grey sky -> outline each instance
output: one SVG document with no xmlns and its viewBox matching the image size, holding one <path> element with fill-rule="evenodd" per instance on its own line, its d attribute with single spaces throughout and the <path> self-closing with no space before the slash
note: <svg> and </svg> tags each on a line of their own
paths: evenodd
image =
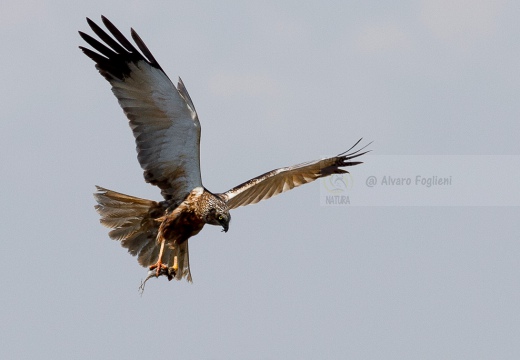
<svg viewBox="0 0 520 360">
<path fill-rule="evenodd" d="M 144 182 L 127 122 L 107 84 L 77 47 L 83 44 L 77 30 L 90 32 L 84 17 L 107 16 L 126 36 L 134 26 L 172 80 L 181 75 L 198 111 L 202 127 L 201 160 L 204 185 L 212 191 L 224 191 L 265 171 L 345 151 L 360 137 L 373 141 L 374 155 L 419 155 L 520 155 L 520 77 L 520 7 L 515 1 L 457 0 L 383 2 L 373 1 L 273 1 L 251 2 L 229 1 L 90 1 L 3 1 L 0 5 L 0 38 L 2 46 L 0 147 L 3 250 L 0 255 L 3 272 L 0 313 L 0 359 L 132 359 L 137 358 L 232 359 L 520 359 L 520 261 L 519 207 L 480 207 L 320 206 L 320 186 L 318 181 L 254 206 L 236 209 L 228 234 L 209 226 L 189 242 L 194 284 L 151 279 L 142 298 L 136 289 L 147 272 L 117 243 L 109 239 L 93 208 L 95 184 L 135 196 L 160 200 L 160 191 Z M 367 175 L 372 164 L 368 155 L 362 167 Z M 482 177 L 493 177 L 482 162 Z"/>
</svg>

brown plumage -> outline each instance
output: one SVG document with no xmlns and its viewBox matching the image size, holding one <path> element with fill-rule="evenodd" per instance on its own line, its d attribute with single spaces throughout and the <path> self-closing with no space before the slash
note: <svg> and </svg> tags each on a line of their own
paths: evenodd
<svg viewBox="0 0 520 360">
<path fill-rule="evenodd" d="M 176 87 L 169 79 L 142 40 L 132 28 L 131 35 L 139 50 L 106 18 L 101 18 L 111 36 L 88 18 L 87 23 L 102 42 L 82 32 L 81 36 L 95 51 L 80 46 L 81 50 L 96 63 L 96 67 L 104 78 L 111 84 L 112 90 L 128 119 L 136 141 L 139 162 L 144 172 L 145 181 L 160 187 L 164 200 L 159 202 L 137 198 L 99 187 L 94 195 L 98 203 L 96 207 L 103 225 L 112 229 L 108 234 L 112 239 L 120 241 L 130 254 L 137 257 L 139 264 L 151 269 L 149 277 L 166 275 L 169 279 L 186 279 L 192 281 L 189 263 L 188 239 L 200 232 L 205 224 L 220 225 L 227 232 L 231 218 L 229 210 L 261 201 L 301 185 L 332 174 L 349 173 L 344 168 L 362 163 L 353 160 L 369 151 L 363 151 L 366 146 L 351 152 L 361 140 L 345 152 L 333 157 L 273 170 L 245 182 L 223 193 L 213 194 L 202 185 L 200 170 L 200 124 L 196 110 L 180 77 Z"/>
</svg>

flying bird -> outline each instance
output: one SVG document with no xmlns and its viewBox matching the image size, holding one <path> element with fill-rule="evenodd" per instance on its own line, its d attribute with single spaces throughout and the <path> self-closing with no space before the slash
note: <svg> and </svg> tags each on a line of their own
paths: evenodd
<svg viewBox="0 0 520 360">
<path fill-rule="evenodd" d="M 206 224 L 221 226 L 224 232 L 228 231 L 231 218 L 230 210 L 261 201 L 317 179 L 334 174 L 349 173 L 344 168 L 362 163 L 352 160 L 368 152 L 363 150 L 367 145 L 355 151 L 361 139 L 348 150 L 336 156 L 273 170 L 249 180 L 222 193 L 212 193 L 202 185 L 200 167 L 200 146 L 201 127 L 195 107 L 181 79 L 174 85 L 137 33 L 131 28 L 131 35 L 137 48 L 103 15 L 102 21 L 109 33 L 87 18 L 87 23 L 100 40 L 80 31 L 80 35 L 94 50 L 80 46 L 81 51 L 94 61 L 97 69 L 110 84 L 113 92 L 127 117 L 135 138 L 139 162 L 144 172 L 145 181 L 160 188 L 164 201 L 154 201 L 126 195 L 97 186 L 97 191 L 94 195 L 97 202 L 96 209 L 101 217 L 100 224 L 112 229 L 109 233 L 110 238 L 120 241 L 122 246 L 138 259 L 139 264 L 150 269 L 148 278 L 152 277 L 167 276 L 169 280 L 185 278 L 192 283 L 189 261 L 188 240 L 199 233 Z"/>
</svg>

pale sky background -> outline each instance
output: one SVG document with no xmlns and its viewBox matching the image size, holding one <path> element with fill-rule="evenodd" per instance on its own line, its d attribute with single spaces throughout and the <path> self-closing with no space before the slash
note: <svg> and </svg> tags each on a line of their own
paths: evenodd
<svg viewBox="0 0 520 360">
<path fill-rule="evenodd" d="M 199 112 L 202 127 L 201 160 L 204 185 L 218 193 L 271 169 L 339 153 L 362 137 L 373 141 L 373 155 L 413 155 L 520 155 L 520 25 L 520 2 L 499 0 L 351 1 L 152 1 L 5 1 L 0 2 L 1 84 L 0 159 L 3 173 L 0 193 L 2 235 L 0 301 L 0 359 L 520 359 L 520 207 L 351 206 L 320 207 L 320 183 L 308 185 L 257 205 L 235 210 L 229 233 L 209 225 L 189 243 L 194 284 L 152 278 L 142 298 L 137 289 L 146 272 L 117 242 L 110 240 L 93 207 L 95 184 L 135 196 L 160 200 L 159 190 L 144 182 L 127 122 L 107 84 L 77 47 L 84 44 L 76 31 L 90 32 L 84 17 L 98 21 L 103 13 L 127 35 L 134 26 L 172 80 L 181 75 Z M 494 177 L 485 161 L 481 165 L 483 179 Z M 362 167 L 366 172 L 372 166 L 368 155 Z"/>
</svg>

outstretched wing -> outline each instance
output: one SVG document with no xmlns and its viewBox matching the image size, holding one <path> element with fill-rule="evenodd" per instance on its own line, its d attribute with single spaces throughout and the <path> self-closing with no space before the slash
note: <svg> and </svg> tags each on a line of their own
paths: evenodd
<svg viewBox="0 0 520 360">
<path fill-rule="evenodd" d="M 197 114 L 189 95 L 180 78 L 177 87 L 170 80 L 136 32 L 132 29 L 131 34 L 141 53 L 133 46 L 109 20 L 102 16 L 102 21 L 112 35 L 108 34 L 91 20 L 87 18 L 88 23 L 101 42 L 80 31 L 81 37 L 98 52 L 80 46 L 81 50 L 96 63 L 96 67 L 99 71 L 112 86 L 112 90 L 128 119 L 136 141 L 139 162 L 144 171 L 145 180 L 150 183 L 159 187 L 164 198 L 181 202 L 194 187 L 202 186 L 200 168 L 199 146 L 200 142 L 200 125 Z"/>
<path fill-rule="evenodd" d="M 333 174 L 349 173 L 341 167 L 353 166 L 363 163 L 358 161 L 349 161 L 370 151 L 360 152 L 371 144 L 368 144 L 356 151 L 349 153 L 363 139 L 360 139 L 355 145 L 345 152 L 340 154 L 335 157 L 318 160 L 273 170 L 250 180 L 231 189 L 224 193 L 218 195 L 226 202 L 230 210 L 238 207 L 256 203 L 315 180 Z"/>
</svg>

